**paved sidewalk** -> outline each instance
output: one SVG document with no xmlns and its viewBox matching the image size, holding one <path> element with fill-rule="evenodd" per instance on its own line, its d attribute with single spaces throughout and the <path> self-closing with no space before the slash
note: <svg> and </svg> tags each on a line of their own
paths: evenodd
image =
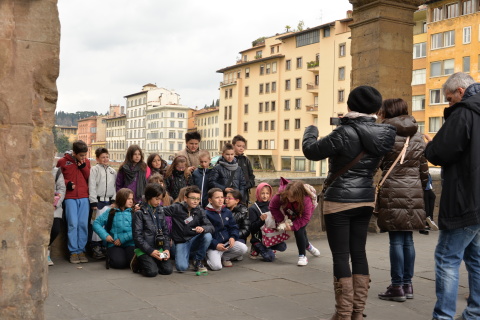
<svg viewBox="0 0 480 320">
<path fill-rule="evenodd" d="M 288 251 L 277 254 L 278 259 L 273 263 L 252 260 L 247 257 L 242 262 L 234 262 L 234 267 L 215 272 L 210 271 L 208 276 L 197 276 L 192 272 L 147 278 L 126 270 L 105 269 L 104 260 L 78 265 L 55 259 L 55 265 L 49 268 L 49 296 L 45 304 L 46 319 L 109 319 L 113 320 L 160 319 L 164 320 L 213 319 L 229 320 L 272 319 L 276 320 L 291 319 L 328 319 L 334 310 L 334 300 L 332 278 L 332 260 L 326 237 L 321 237 L 311 242 L 323 252 L 320 258 L 309 257 L 309 266 L 296 267 L 297 255 L 295 241 L 288 241 Z M 367 250 L 372 280 L 366 311 L 369 320 L 430 319 L 435 301 L 433 252 L 437 241 L 438 232 L 431 232 L 429 236 L 420 235 L 417 231 L 414 235 L 415 247 L 417 252 L 414 285 L 415 298 L 402 303 L 379 300 L 376 295 L 389 285 L 388 234 L 369 234 Z M 466 305 L 465 295 L 468 291 L 466 271 L 462 263 L 457 309 L 459 315 Z"/>
</svg>

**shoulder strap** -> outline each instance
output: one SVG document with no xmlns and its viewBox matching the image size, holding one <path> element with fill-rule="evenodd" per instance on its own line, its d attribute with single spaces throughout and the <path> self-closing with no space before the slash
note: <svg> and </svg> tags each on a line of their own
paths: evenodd
<svg viewBox="0 0 480 320">
<path fill-rule="evenodd" d="M 341 169 L 334 174 L 333 174 L 328 178 L 324 181 L 324 186 L 323 191 L 325 191 L 333 181 L 346 172 L 351 168 L 364 156 L 366 152 L 363 149 L 355 158 Z"/>
<path fill-rule="evenodd" d="M 386 174 L 385 175 L 382 179 L 377 186 L 377 189 L 381 188 L 381 187 L 392 170 L 398 162 L 400 159 L 400 164 L 403 164 L 403 162 L 409 143 L 410 137 L 407 137 L 406 141 L 402 150 L 399 154 L 396 159 L 390 167 Z"/>
</svg>

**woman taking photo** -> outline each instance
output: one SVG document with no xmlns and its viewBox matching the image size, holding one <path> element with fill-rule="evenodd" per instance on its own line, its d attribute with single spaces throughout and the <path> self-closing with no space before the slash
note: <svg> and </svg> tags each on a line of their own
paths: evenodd
<svg viewBox="0 0 480 320">
<path fill-rule="evenodd" d="M 377 223 L 381 231 L 388 231 L 390 244 L 391 285 L 387 289 L 387 291 L 378 295 L 379 299 L 402 302 L 413 297 L 412 277 L 414 273 L 415 252 L 412 230 L 424 230 L 426 222 L 426 216 L 424 208 L 424 193 L 428 180 L 428 163 L 424 156 L 425 143 L 414 118 L 408 114 L 408 104 L 402 99 L 387 99 L 383 103 L 378 115 L 384 124 L 396 126 L 397 132 L 393 149 L 385 155 L 380 165 L 382 172 L 382 179 L 387 176 L 379 192 L 378 199 L 378 207 L 379 211 Z M 398 162 L 394 164 L 398 157 Z"/>
<path fill-rule="evenodd" d="M 323 211 L 325 218 L 327 236 L 333 259 L 334 283 L 336 306 L 336 312 L 331 319 L 363 319 L 363 312 L 368 293 L 369 283 L 369 271 L 365 248 L 368 226 L 373 211 L 375 194 L 373 184 L 373 176 L 383 155 L 390 151 L 393 145 L 395 137 L 395 127 L 388 125 L 375 123 L 376 119 L 374 115 L 380 108 L 382 103 L 382 96 L 375 88 L 367 86 L 361 86 L 354 89 L 350 94 L 347 102 L 348 112 L 341 120 L 341 124 L 328 135 L 318 140 L 318 129 L 314 126 L 307 127 L 303 139 L 303 152 L 307 159 L 316 161 L 329 158 L 329 171 L 327 179 L 332 180 L 324 194 L 324 206 Z M 349 169 L 344 173 L 333 180 L 332 178 L 343 169 Z M 353 263 L 350 268 L 350 258 Z"/>
</svg>

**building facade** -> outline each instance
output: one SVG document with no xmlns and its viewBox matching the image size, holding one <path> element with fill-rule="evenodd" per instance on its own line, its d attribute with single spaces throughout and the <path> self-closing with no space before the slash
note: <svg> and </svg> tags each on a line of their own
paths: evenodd
<svg viewBox="0 0 480 320">
<path fill-rule="evenodd" d="M 211 157 L 217 156 L 221 151 L 222 146 L 219 142 L 220 133 L 219 118 L 219 107 L 214 107 L 212 108 L 206 108 L 199 110 L 195 113 L 194 124 L 195 122 L 195 130 L 201 134 L 202 139 L 200 145 L 200 150 L 205 150 L 209 152 Z"/>
<path fill-rule="evenodd" d="M 97 116 L 88 117 L 88 118 L 77 120 L 78 131 L 77 129 L 78 140 L 82 140 L 87 144 L 88 148 L 88 152 L 87 154 L 88 158 L 95 158 L 94 151 L 92 148 L 92 143 L 94 143 L 98 140 L 96 139 L 97 127 Z"/>
<path fill-rule="evenodd" d="M 106 147 L 109 151 L 110 159 L 116 162 L 122 162 L 125 160 L 126 148 L 126 115 L 124 114 L 122 115 L 118 115 L 115 117 L 113 116 L 106 119 Z"/>
<path fill-rule="evenodd" d="M 61 134 L 67 137 L 69 142 L 72 143 L 77 140 L 77 133 L 78 127 L 76 126 L 69 126 L 55 125 L 56 130 Z"/>
</svg>

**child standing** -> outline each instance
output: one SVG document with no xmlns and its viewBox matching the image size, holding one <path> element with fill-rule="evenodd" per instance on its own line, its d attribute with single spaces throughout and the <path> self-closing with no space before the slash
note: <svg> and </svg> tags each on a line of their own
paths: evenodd
<svg viewBox="0 0 480 320">
<path fill-rule="evenodd" d="M 87 157 L 88 148 L 84 141 L 79 140 L 73 143 L 71 154 L 67 152 L 64 157 L 58 160 L 57 165 L 61 170 L 64 177 L 66 187 L 65 204 L 65 212 L 68 228 L 67 236 L 68 238 L 68 247 L 70 254 L 70 262 L 75 264 L 88 262 L 85 253 L 85 248 L 88 237 L 88 223 L 89 209 L 88 180 L 90 173 L 90 162 Z"/>
<path fill-rule="evenodd" d="M 182 156 L 178 156 L 174 158 L 172 163 L 168 168 L 166 172 L 165 179 L 166 188 L 168 192 L 174 200 L 178 197 L 180 189 L 184 187 L 191 186 L 193 183 L 191 174 L 191 170 L 187 170 L 187 161 L 186 157 Z"/>
<path fill-rule="evenodd" d="M 49 245 L 47 261 L 49 266 L 54 264 L 50 257 L 50 247 L 60 232 L 61 230 L 61 224 L 63 211 L 62 206 L 63 201 L 65 197 L 66 191 L 66 187 L 63 175 L 59 168 L 55 167 L 52 172 L 55 180 L 55 193 L 54 200 L 53 204 L 54 208 L 53 222 L 51 230 Z"/>
<path fill-rule="evenodd" d="M 208 205 L 208 191 L 210 188 L 210 184 L 209 177 L 211 172 L 213 168 L 210 163 L 211 159 L 209 152 L 205 150 L 201 150 L 199 154 L 199 159 L 200 165 L 193 173 L 193 183 L 200 188 L 201 194 L 201 207 L 204 208 Z"/>
<path fill-rule="evenodd" d="M 199 165 L 199 147 L 201 140 L 201 134 L 196 131 L 194 132 L 187 132 L 185 135 L 186 144 L 186 148 L 176 153 L 175 156 L 182 156 L 186 158 L 187 166 L 190 173 L 194 171 Z"/>
<path fill-rule="evenodd" d="M 255 175 L 253 174 L 253 170 L 252 165 L 250 161 L 244 154 L 246 146 L 246 140 L 242 135 L 237 135 L 232 139 L 232 143 L 234 147 L 235 157 L 239 166 L 242 170 L 244 175 L 246 187 L 245 186 L 245 191 L 242 195 L 244 200 L 244 203 L 248 205 L 250 202 L 249 198 L 250 194 L 250 189 L 255 186 Z"/>
<path fill-rule="evenodd" d="M 116 190 L 115 185 L 117 175 L 115 170 L 109 166 L 109 151 L 105 148 L 99 148 L 95 151 L 97 164 L 91 168 L 88 184 L 89 184 L 89 195 L 90 207 L 93 211 L 94 218 L 95 218 L 97 210 L 101 210 L 105 207 L 111 205 L 115 199 Z M 100 259 L 105 257 L 102 251 L 102 243 L 96 234 L 91 234 L 91 245 L 93 257 L 96 259 Z"/>
<path fill-rule="evenodd" d="M 308 264 L 308 260 L 305 254 L 307 249 L 314 256 L 320 256 L 320 251 L 314 247 L 308 240 L 307 236 L 306 227 L 311 218 L 314 208 L 312 199 L 305 188 L 303 181 L 291 181 L 281 178 L 281 182 L 279 192 L 272 199 L 269 205 L 269 208 L 277 224 L 281 223 L 287 218 L 291 220 L 292 224 L 286 224 L 285 230 L 289 230 L 294 231 L 297 246 L 299 254 L 298 266 L 304 266 Z"/>
<path fill-rule="evenodd" d="M 285 241 L 268 248 L 262 243 L 262 234 L 261 229 L 264 225 L 268 215 L 270 200 L 273 193 L 272 187 L 266 183 L 260 183 L 256 189 L 256 201 L 249 209 L 249 214 L 251 237 L 250 242 L 252 245 L 250 255 L 250 259 L 257 259 L 259 255 L 267 262 L 273 262 L 275 259 L 275 254 L 273 250 L 282 252 L 286 250 L 287 246 Z"/>
<path fill-rule="evenodd" d="M 225 198 L 225 202 L 226 206 L 232 213 L 236 223 L 239 229 L 239 237 L 238 241 L 243 242 L 241 243 L 246 243 L 246 240 L 250 234 L 250 223 L 248 210 L 246 206 L 242 202 L 242 195 L 238 190 L 234 190 L 227 193 Z"/>
<path fill-rule="evenodd" d="M 138 145 L 131 145 L 127 150 L 125 161 L 121 165 L 118 172 L 116 182 L 116 189 L 117 191 L 123 188 L 128 188 L 134 192 L 134 199 L 135 203 L 139 203 L 141 201 L 146 185 L 147 178 L 150 176 L 150 168 L 145 164 L 143 152 Z"/>
<path fill-rule="evenodd" d="M 159 184 L 153 183 L 147 185 L 145 192 L 146 203 L 143 203 L 140 210 L 135 213 L 133 230 L 135 245 L 136 246 L 134 259 L 131 265 L 132 271 L 140 273 L 147 277 L 155 277 L 157 274 L 168 275 L 173 272 L 173 266 L 170 259 L 170 233 L 165 220 L 165 216 L 161 204 L 165 195 L 165 189 Z M 138 263 L 134 263 L 136 259 Z"/>
<path fill-rule="evenodd" d="M 150 154 L 147 160 L 147 165 L 150 169 L 152 174 L 157 173 L 158 173 L 164 177 L 166 172 L 167 167 L 167 163 L 166 161 L 162 159 L 160 155 L 156 153 Z"/>
<path fill-rule="evenodd" d="M 134 255 L 134 244 L 132 230 L 132 209 L 134 202 L 134 198 L 133 191 L 127 188 L 121 188 L 116 195 L 115 207 L 101 214 L 93 223 L 93 228 L 102 240 L 107 242 L 107 253 L 109 264 L 112 268 L 119 269 L 127 268 Z"/>
<path fill-rule="evenodd" d="M 225 207 L 223 192 L 220 188 L 213 188 L 209 190 L 208 195 L 209 204 L 206 208 L 206 213 L 207 217 L 211 222 L 214 227 L 214 231 L 207 255 L 207 265 L 214 271 L 222 270 L 222 265 L 225 267 L 233 267 L 231 260 L 243 257 L 248 248 L 245 244 L 239 241 L 239 233 L 237 225 L 231 211 Z"/>
<path fill-rule="evenodd" d="M 234 148 L 232 144 L 226 143 L 222 150 L 222 156 L 216 165 L 213 169 L 210 175 L 210 183 L 212 187 L 218 188 L 225 192 L 228 192 L 235 189 L 240 191 L 243 195 L 245 191 L 245 180 L 243 172 L 241 168 L 240 168 L 234 155 Z"/>
</svg>

